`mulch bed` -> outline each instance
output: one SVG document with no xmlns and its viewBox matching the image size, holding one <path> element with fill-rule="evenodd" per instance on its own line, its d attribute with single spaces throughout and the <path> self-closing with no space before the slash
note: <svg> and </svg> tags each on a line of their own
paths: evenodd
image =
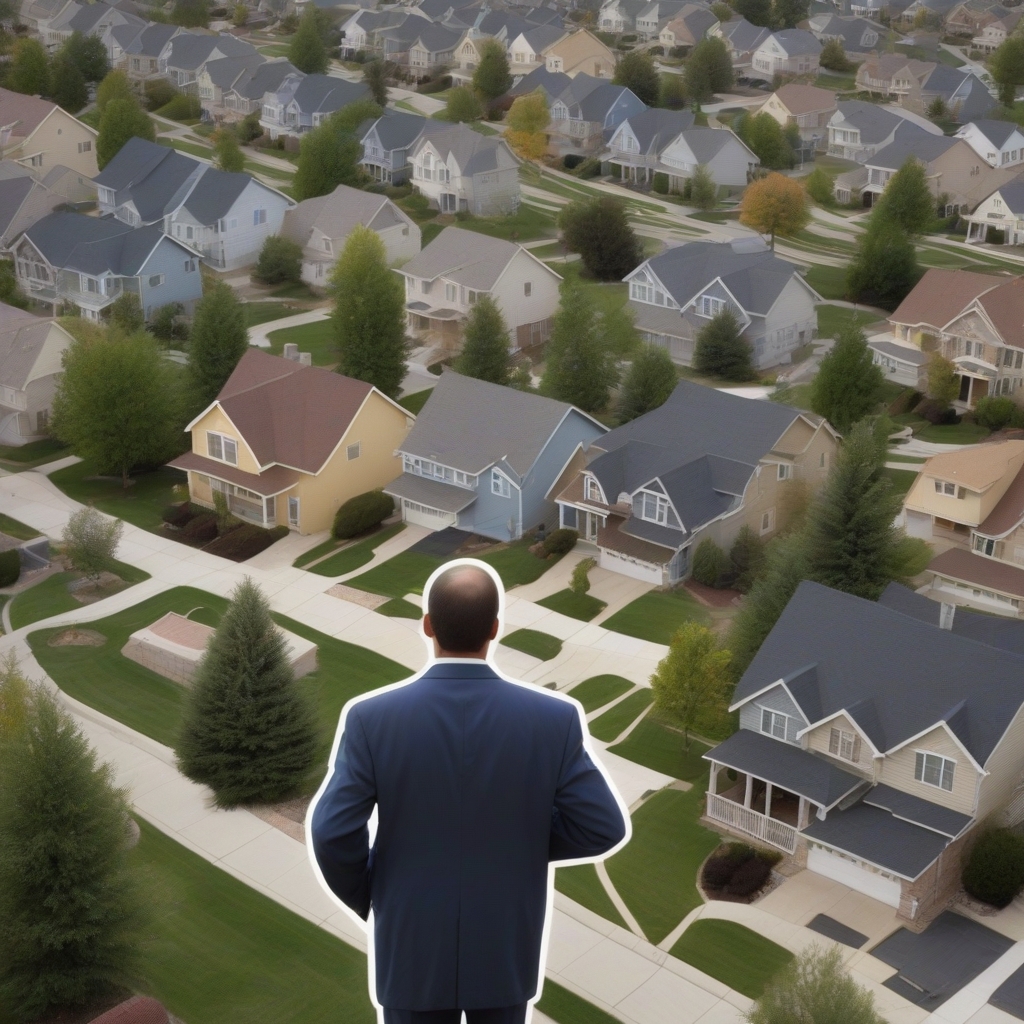
<svg viewBox="0 0 1024 1024">
<path fill-rule="evenodd" d="M 719 589 L 706 586 L 688 578 L 684 583 L 684 587 L 697 601 L 706 606 L 720 608 L 735 606 L 739 604 L 743 596 L 738 590 L 725 588 Z"/>
<path fill-rule="evenodd" d="M 54 647 L 69 646 L 86 646 L 97 647 L 102 646 L 106 643 L 107 639 L 104 635 L 94 630 L 72 627 L 52 636 L 47 642 L 48 646 Z"/>
</svg>

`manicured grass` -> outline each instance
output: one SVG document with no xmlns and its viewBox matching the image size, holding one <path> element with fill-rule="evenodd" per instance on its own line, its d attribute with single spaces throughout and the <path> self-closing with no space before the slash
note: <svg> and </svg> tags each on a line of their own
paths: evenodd
<svg viewBox="0 0 1024 1024">
<path fill-rule="evenodd" d="M 393 598 L 377 608 L 376 611 L 380 614 L 393 617 L 398 617 L 412 619 L 421 619 L 424 613 L 421 608 L 410 602 L 402 598 Z"/>
<path fill-rule="evenodd" d="M 30 540 L 41 536 L 40 533 L 29 526 L 7 515 L 0 513 L 0 532 L 19 540 Z"/>
<path fill-rule="evenodd" d="M 212 159 L 213 155 L 213 151 L 211 147 L 188 143 L 178 138 L 168 138 L 162 137 L 157 139 L 157 143 L 208 161 Z M 157 126 L 162 129 L 163 126 Z"/>
<path fill-rule="evenodd" d="M 441 564 L 442 560 L 434 556 L 408 550 L 346 582 L 346 585 L 372 593 L 394 598 L 403 598 L 407 593 L 421 594 L 424 586 L 431 573 Z"/>
<path fill-rule="evenodd" d="M 818 336 L 825 339 L 836 337 L 838 330 L 842 327 L 854 326 L 862 328 L 879 320 L 878 314 L 858 310 L 854 310 L 839 306 L 824 304 L 817 306 Z"/>
<path fill-rule="evenodd" d="M 535 603 L 549 609 L 582 621 L 590 621 L 595 617 L 606 607 L 606 603 L 588 594 L 577 594 L 568 588 Z"/>
<path fill-rule="evenodd" d="M 633 837 L 630 843 L 606 863 L 611 880 L 650 941 L 656 944 L 664 939 L 690 911 L 702 903 L 695 882 L 699 866 L 719 842 L 719 836 L 698 824 L 703 807 L 705 786 L 702 782 L 687 792 L 671 789 L 658 792 L 632 814 Z"/>
<path fill-rule="evenodd" d="M 374 551 L 380 545 L 403 530 L 406 525 L 402 523 L 395 523 L 340 551 L 336 555 L 309 567 L 309 571 L 324 576 L 334 577 L 353 571 L 372 560 Z"/>
<path fill-rule="evenodd" d="M 691 924 L 672 948 L 671 954 L 751 999 L 758 999 L 773 976 L 793 959 L 792 953 L 748 928 L 734 922 L 717 919 L 700 919 Z"/>
<path fill-rule="evenodd" d="M 535 542 L 531 535 L 493 552 L 477 556 L 483 561 L 492 566 L 500 575 L 506 590 L 516 586 L 534 582 L 561 560 L 561 554 L 542 559 L 531 553 L 529 549 Z"/>
<path fill-rule="evenodd" d="M 544 661 L 551 660 L 559 654 L 563 644 L 558 638 L 537 630 L 527 629 L 519 629 L 502 638 L 501 644 L 532 656 Z"/>
<path fill-rule="evenodd" d="M 620 282 L 599 282 L 582 274 L 582 265 L 580 261 L 568 263 L 551 263 L 547 264 L 565 280 L 574 280 L 580 283 L 602 314 L 623 307 L 628 299 L 628 286 Z"/>
<path fill-rule="evenodd" d="M 554 216 L 536 207 L 523 203 L 514 215 L 494 218 L 472 217 L 458 221 L 458 227 L 502 239 L 520 242 L 555 236 L 556 230 Z"/>
<path fill-rule="evenodd" d="M 556 869 L 555 884 L 557 890 L 576 902 L 602 917 L 628 930 L 628 927 L 603 886 L 592 863 Z"/>
<path fill-rule="evenodd" d="M 631 681 L 623 677 L 611 674 L 605 674 L 592 677 L 580 683 L 567 692 L 581 703 L 588 714 L 594 711 L 632 689 L 634 685 Z"/>
<path fill-rule="evenodd" d="M 316 295 L 312 292 L 309 286 L 303 282 L 289 282 L 275 288 L 270 294 L 272 297 L 283 299 L 301 299 L 308 300 L 315 299 Z"/>
<path fill-rule="evenodd" d="M 300 352 L 311 352 L 313 365 L 326 366 L 337 364 L 338 359 L 332 321 L 327 319 L 282 329 L 268 333 L 271 354 L 280 356 L 286 343 L 297 343 Z"/>
<path fill-rule="evenodd" d="M 428 388 L 421 391 L 410 394 L 398 399 L 399 404 L 414 415 L 418 415 L 431 395 L 433 390 L 432 388 Z"/>
<path fill-rule="evenodd" d="M 320 557 L 324 556 L 335 550 L 343 543 L 332 536 L 325 541 L 301 555 L 293 562 L 293 567 L 301 568 Z"/>
<path fill-rule="evenodd" d="M 561 242 L 552 242 L 541 246 L 531 247 L 529 251 L 534 256 L 539 259 L 548 259 L 554 257 L 565 255 L 566 250 Z"/>
<path fill-rule="evenodd" d="M 31 464 L 38 465 L 53 461 L 70 454 L 70 450 L 64 443 L 52 438 L 45 438 L 20 446 L 0 446 L 0 461 L 12 462 L 21 465 Z"/>
<path fill-rule="evenodd" d="M 440 234 L 445 225 L 434 223 L 426 223 L 421 226 L 421 249 L 424 248 Z"/>
<path fill-rule="evenodd" d="M 895 491 L 903 495 L 907 494 L 917 478 L 918 472 L 911 470 L 900 470 L 887 467 L 883 469 L 882 473 L 892 481 Z"/>
<path fill-rule="evenodd" d="M 801 410 L 811 411 L 811 399 L 812 385 L 808 383 L 792 385 L 785 384 L 779 387 L 770 396 L 770 400 Z"/>
<path fill-rule="evenodd" d="M 678 628 L 686 621 L 706 622 L 709 617 L 707 611 L 685 590 L 671 591 L 651 591 L 637 599 L 601 623 L 604 628 L 656 643 L 667 645 Z"/>
<path fill-rule="evenodd" d="M 282 1021 L 344 1021 L 348 1024 L 370 1024 L 377 1019 L 367 994 L 366 959 L 361 952 L 262 894 L 170 839 L 144 820 L 138 820 L 142 837 L 130 857 L 141 873 L 146 902 L 152 913 L 147 926 L 142 973 L 148 988 L 174 1015 L 193 1024 L 278 1024 Z"/>
<path fill-rule="evenodd" d="M 619 1019 L 611 1016 L 597 1007 L 549 979 L 544 978 L 542 998 L 536 1003 L 537 1009 L 560 1024 L 620 1024 Z"/>
<path fill-rule="evenodd" d="M 296 315 L 303 311 L 278 302 L 250 302 L 242 304 L 245 316 L 246 326 L 250 327 L 275 320 Z"/>
<path fill-rule="evenodd" d="M 978 424 L 964 421 L 958 424 L 939 425 L 929 424 L 919 430 L 915 430 L 915 436 L 924 441 L 949 444 L 970 444 L 979 442 L 989 436 L 990 431 Z"/>
<path fill-rule="evenodd" d="M 886 461 L 921 465 L 927 460 L 921 457 L 908 456 L 896 454 L 889 452 L 886 456 Z"/>
<path fill-rule="evenodd" d="M 641 687 L 606 712 L 589 723 L 589 732 L 595 737 L 605 742 L 610 742 L 615 739 L 643 713 L 653 700 L 652 694 L 649 688 Z"/>
<path fill-rule="evenodd" d="M 709 748 L 704 744 L 692 739 L 689 752 L 684 750 L 683 735 L 655 717 L 653 712 L 645 716 L 625 740 L 611 749 L 614 753 L 659 772 L 686 781 L 698 778 L 707 771 L 708 765 L 701 757 Z"/>
<path fill-rule="evenodd" d="M 846 282 L 847 268 L 843 267 L 828 266 L 815 264 L 811 266 L 805 275 L 806 282 L 825 299 L 845 299 L 847 291 Z"/>
<path fill-rule="evenodd" d="M 146 530 L 160 533 L 162 526 L 162 513 L 167 506 L 182 499 L 182 494 L 174 494 L 173 487 L 185 487 L 188 478 L 183 472 L 165 467 L 145 472 L 138 472 L 132 478 L 134 483 L 125 491 L 119 478 L 97 477 L 95 465 L 86 460 L 51 474 L 49 479 L 69 497 L 83 504 L 91 504 L 110 515 L 115 516 Z"/>
</svg>

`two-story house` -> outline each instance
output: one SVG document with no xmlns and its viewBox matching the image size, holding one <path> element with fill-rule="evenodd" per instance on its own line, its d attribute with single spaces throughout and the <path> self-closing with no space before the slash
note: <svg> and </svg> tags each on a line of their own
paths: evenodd
<svg viewBox="0 0 1024 1024">
<path fill-rule="evenodd" d="M 869 18 L 835 15 L 837 14 L 819 14 L 809 19 L 809 30 L 823 44 L 830 39 L 839 39 L 848 60 L 862 60 L 870 53 L 878 49 L 884 31 L 878 23 Z"/>
<path fill-rule="evenodd" d="M 995 100 L 984 83 L 973 72 L 951 67 L 945 64 L 917 60 L 898 53 L 872 54 L 857 68 L 856 83 L 859 89 L 887 97 L 916 114 L 925 115 L 929 107 L 937 100 L 942 100 L 950 116 L 962 123 L 983 118 L 992 110 Z"/>
<path fill-rule="evenodd" d="M 1018 25 L 1021 17 L 1021 12 L 1017 10 L 1008 10 L 984 26 L 978 35 L 974 36 L 971 41 L 973 47 L 985 53 L 992 53 L 1002 45 Z"/>
<path fill-rule="evenodd" d="M 161 67 L 161 58 L 167 58 L 172 40 L 185 31 L 178 26 L 153 22 L 137 33 L 130 29 L 116 28 L 112 31 L 113 48 L 112 65 L 119 70 L 124 71 L 133 85 L 141 92 L 147 81 L 166 76 L 166 70 Z"/>
<path fill-rule="evenodd" d="M 750 76 L 771 81 L 776 74 L 817 74 L 819 67 L 819 59 L 823 46 L 813 34 L 805 30 L 796 28 L 773 31 L 752 52 Z"/>
<path fill-rule="evenodd" d="M 691 48 L 708 36 L 719 23 L 718 19 L 710 10 L 692 3 L 686 3 L 677 14 L 665 22 L 658 34 L 659 43 L 668 50 L 680 47 Z"/>
<path fill-rule="evenodd" d="M 295 204 L 287 196 L 244 173 L 225 172 L 176 151 L 133 136 L 94 179 L 99 193 L 99 211 L 132 226 L 157 224 L 167 234 L 184 242 L 191 249 L 199 251 L 208 264 L 223 271 L 254 263 L 266 238 L 280 231 L 285 212 Z"/>
<path fill-rule="evenodd" d="M 424 248 L 396 271 L 404 277 L 409 328 L 421 345 L 432 338 L 450 350 L 456 350 L 461 344 L 462 327 L 473 306 L 485 294 L 501 309 L 513 349 L 529 348 L 548 339 L 559 302 L 560 276 L 520 245 L 456 227 L 447 227 Z"/>
<path fill-rule="evenodd" d="M 545 54 L 548 49 L 568 34 L 566 30 L 556 25 L 539 25 L 529 27 L 514 37 L 508 44 L 508 55 L 510 71 L 515 75 L 526 73 L 538 66 L 546 66 Z"/>
<path fill-rule="evenodd" d="M 375 181 L 398 185 L 404 184 L 412 175 L 410 152 L 418 140 L 425 134 L 446 129 L 447 125 L 417 114 L 387 108 L 381 117 L 360 127 L 363 150 L 360 164 Z"/>
<path fill-rule="evenodd" d="M 28 30 L 45 43 L 46 35 L 49 25 L 69 8 L 75 9 L 78 5 L 75 0 L 22 0 L 19 10 L 19 16 L 21 23 L 25 24 Z"/>
<path fill-rule="evenodd" d="M 403 520 L 437 530 L 451 527 L 503 541 L 515 540 L 541 525 L 550 528 L 557 522 L 557 509 L 551 496 L 582 461 L 584 450 L 607 429 L 574 406 L 545 397 L 467 377 L 446 368 L 405 440 L 398 445 L 404 472 L 384 488 L 401 507 Z"/>
<path fill-rule="evenodd" d="M 956 4 L 946 15 L 944 27 L 947 33 L 964 37 L 971 37 L 981 32 L 984 27 L 1007 13 L 1009 9 L 992 0 L 964 0 Z"/>
<path fill-rule="evenodd" d="M 88 178 L 94 178 L 98 171 L 95 148 L 97 131 L 77 119 L 57 105 L 46 100 L 0 88 L 0 159 L 15 161 L 29 169 L 33 176 L 41 179 L 58 166 L 66 167 Z"/>
<path fill-rule="evenodd" d="M 85 319 L 99 320 L 102 311 L 126 291 L 137 295 L 147 320 L 162 306 L 179 302 L 189 313 L 203 294 L 198 251 L 164 234 L 159 226 L 133 228 L 112 218 L 103 219 L 59 211 L 48 215 L 26 230 L 12 247 L 18 284 L 26 295 L 58 312 L 62 305 L 73 305 Z"/>
<path fill-rule="evenodd" d="M 197 94 L 199 75 L 207 63 L 229 57 L 251 56 L 257 52 L 252 45 L 229 33 L 214 35 L 183 32 L 170 39 L 165 55 L 160 56 L 160 70 L 180 91 L 192 94 Z"/>
<path fill-rule="evenodd" d="M 454 83 L 469 85 L 480 62 L 485 45 L 493 40 L 507 50 L 508 42 L 533 24 L 524 18 L 506 11 L 494 11 L 482 9 L 482 12 L 464 32 L 455 47 L 450 70 Z"/>
<path fill-rule="evenodd" d="M 767 539 L 786 526 L 790 508 L 796 507 L 787 495 L 800 485 L 812 494 L 825 479 L 836 452 L 837 436 L 822 418 L 774 403 L 753 401 L 682 380 L 663 405 L 591 442 L 584 465 L 557 495 L 561 526 L 577 530 L 583 543 L 598 547 L 600 567 L 663 587 L 674 586 L 690 574 L 693 550 L 708 537 L 727 550 L 743 527 Z"/>
<path fill-rule="evenodd" d="M 363 82 L 357 83 L 325 75 L 295 72 L 285 76 L 280 85 L 267 91 L 262 100 L 261 127 L 275 139 L 280 135 L 300 136 L 318 126 L 335 112 L 370 95 L 369 87 Z"/>
<path fill-rule="evenodd" d="M 573 76 L 581 73 L 600 78 L 609 79 L 613 76 L 616 63 L 616 55 L 608 46 L 587 30 L 576 30 L 551 43 L 544 51 L 545 65 L 550 72 L 558 72 Z"/>
<path fill-rule="evenodd" d="M 652 0 L 643 9 L 636 14 L 634 21 L 634 28 L 639 41 L 644 42 L 658 40 L 661 29 L 671 20 L 679 15 L 686 3 L 686 0 Z"/>
<path fill-rule="evenodd" d="M 764 368 L 789 362 L 792 350 L 813 339 L 817 327 L 815 304 L 822 301 L 792 264 L 778 257 L 759 238 L 745 238 L 723 243 L 695 241 L 670 248 L 645 261 L 624 279 L 630 288 L 629 307 L 634 314 L 636 327 L 647 342 L 666 348 L 675 363 L 691 366 L 697 335 L 712 318 L 728 307 L 737 318 L 743 336 L 750 344 L 754 366 Z"/>
<path fill-rule="evenodd" d="M 423 76 L 430 74 L 437 68 L 446 66 L 452 62 L 454 51 L 461 35 L 457 29 L 428 23 L 418 28 L 415 37 L 408 46 L 408 67 L 414 75 Z"/>
<path fill-rule="evenodd" d="M 771 94 L 760 107 L 755 108 L 752 112 L 754 116 L 764 113 L 770 114 L 783 128 L 793 125 L 799 132 L 801 139 L 818 144 L 818 148 L 824 148 L 829 132 L 829 122 L 837 111 L 836 97 L 833 92 L 813 86 L 789 82 Z"/>
<path fill-rule="evenodd" d="M 246 77 L 251 77 L 254 70 L 268 61 L 264 55 L 258 52 L 234 57 L 227 57 L 207 62 L 197 74 L 196 84 L 203 117 L 208 120 L 222 120 L 227 111 L 226 100 L 236 82 Z"/>
<path fill-rule="evenodd" d="M 443 213 L 467 212 L 482 216 L 507 215 L 518 209 L 520 198 L 519 161 L 502 138 L 482 136 L 464 124 L 450 125 L 442 131 L 422 134 L 409 151 L 413 186 Z"/>
<path fill-rule="evenodd" d="M 641 12 L 649 6 L 649 0 L 604 0 L 598 13 L 598 27 L 601 31 L 616 34 L 631 32 L 635 27 L 635 19 Z"/>
<path fill-rule="evenodd" d="M 704 755 L 711 765 L 705 820 L 722 830 L 758 840 L 792 855 L 796 863 L 896 909 L 898 918 L 922 926 L 944 908 L 958 888 L 964 859 L 981 826 L 1006 822 L 1005 812 L 1018 790 L 1024 767 L 1023 657 L 889 607 L 809 582 L 802 582 L 737 686 L 731 708 L 739 712 L 740 730 Z"/>
<path fill-rule="evenodd" d="M 221 109 L 211 109 L 213 116 L 230 122 L 240 120 L 253 112 L 262 112 L 263 97 L 268 93 L 276 93 L 287 77 L 300 74 L 287 59 L 280 58 L 261 63 L 251 68 L 246 68 L 234 81 L 230 86 L 221 89 Z"/>
<path fill-rule="evenodd" d="M 348 18 L 340 23 L 341 41 L 341 48 L 343 56 L 350 58 L 359 52 L 376 51 L 381 48 L 378 32 L 401 24 L 411 16 L 426 20 L 424 16 L 417 14 L 414 9 L 405 9 L 378 11 L 362 9 L 357 11 Z"/>
<path fill-rule="evenodd" d="M 61 371 L 63 354 L 75 339 L 55 320 L 36 316 L 0 302 L 0 443 L 10 446 L 19 446 L 48 436 L 53 398 Z"/>
<path fill-rule="evenodd" d="M 754 54 L 768 37 L 771 31 L 767 28 L 753 25 L 742 17 L 735 17 L 709 30 L 709 35 L 721 38 L 727 49 L 734 71 L 742 75 L 749 74 Z"/>
<path fill-rule="evenodd" d="M 610 133 L 627 118 L 647 109 L 646 105 L 627 87 L 581 73 L 572 78 L 569 85 L 550 105 L 549 142 L 557 149 L 568 149 L 595 152 L 603 146 Z"/>
<path fill-rule="evenodd" d="M 923 134 L 927 132 L 923 127 L 891 110 L 873 103 L 858 100 L 838 101 L 836 111 L 828 121 L 828 154 L 863 164 L 878 151 L 894 141 L 897 131 L 912 133 L 918 131 Z M 936 129 L 935 134 L 940 134 L 940 130 Z"/>
<path fill-rule="evenodd" d="M 612 173 L 628 180 L 651 181 L 665 149 L 683 133 L 694 126 L 694 114 L 688 110 L 675 111 L 662 108 L 649 108 L 625 119 L 612 134 L 603 158 L 610 163 Z"/>
<path fill-rule="evenodd" d="M 190 501 L 213 508 L 215 493 L 223 494 L 233 515 L 268 529 L 281 524 L 302 535 L 329 529 L 340 505 L 354 496 L 383 487 L 403 470 L 397 452 L 414 421 L 413 415 L 369 384 L 324 369 L 249 348 L 214 401 L 185 427 L 191 435 L 191 449 L 169 464 L 187 473 Z"/>
<path fill-rule="evenodd" d="M 111 31 L 117 26 L 128 26 L 138 33 L 148 22 L 116 6 L 106 3 L 94 3 L 81 6 L 71 14 L 71 6 L 66 11 L 70 16 L 63 16 L 51 23 L 47 33 L 46 42 L 49 49 L 60 48 L 76 31 L 83 36 L 94 36 L 102 41 L 109 57 L 112 53 Z"/>
<path fill-rule="evenodd" d="M 1018 176 L 983 199 L 966 218 L 968 226 L 966 241 L 970 243 L 993 243 L 1002 239 L 1002 243 L 1008 245 L 1024 245 L 1024 181 Z"/>
<path fill-rule="evenodd" d="M 2 160 L 0 164 L 0 252 L 6 252 L 15 239 L 26 229 L 47 214 L 67 202 L 64 196 L 52 190 L 32 176 L 29 168 L 10 160 Z"/>
<path fill-rule="evenodd" d="M 957 137 L 965 140 L 988 165 L 994 168 L 999 168 L 1024 164 L 1024 131 L 1012 122 L 985 119 L 981 119 L 964 125 L 955 133 Z"/>
</svg>

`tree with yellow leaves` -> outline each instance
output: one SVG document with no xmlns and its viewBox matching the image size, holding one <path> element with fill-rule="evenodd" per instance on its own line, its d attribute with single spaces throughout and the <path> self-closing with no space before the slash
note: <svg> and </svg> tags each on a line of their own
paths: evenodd
<svg viewBox="0 0 1024 1024">
<path fill-rule="evenodd" d="M 550 114 L 546 94 L 539 88 L 533 92 L 517 98 L 513 103 L 505 120 L 508 126 L 505 137 L 511 147 L 521 156 L 527 159 L 538 159 L 546 152 L 547 136 L 545 132 L 550 120 Z"/>
<path fill-rule="evenodd" d="M 775 235 L 793 235 L 805 227 L 809 220 L 806 192 L 800 182 L 779 173 L 774 172 L 750 184 L 741 201 L 740 222 L 763 234 L 770 235 L 770 244 L 774 251 Z"/>
</svg>

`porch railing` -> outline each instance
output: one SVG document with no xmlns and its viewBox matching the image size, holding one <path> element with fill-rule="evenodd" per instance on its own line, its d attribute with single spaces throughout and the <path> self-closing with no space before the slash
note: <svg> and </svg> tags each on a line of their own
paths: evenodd
<svg viewBox="0 0 1024 1024">
<path fill-rule="evenodd" d="M 707 816 L 721 822 L 791 854 L 795 853 L 798 830 L 782 822 L 759 813 L 715 794 L 707 794 Z"/>
</svg>

